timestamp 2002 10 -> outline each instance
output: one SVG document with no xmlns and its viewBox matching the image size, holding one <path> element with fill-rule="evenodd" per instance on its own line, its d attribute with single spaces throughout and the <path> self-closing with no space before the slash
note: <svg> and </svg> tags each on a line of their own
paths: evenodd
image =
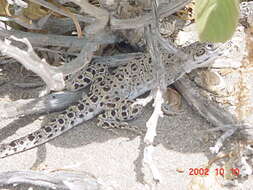
<svg viewBox="0 0 253 190">
<path fill-rule="evenodd" d="M 189 168 L 189 175 L 193 175 L 197 176 L 195 175 L 205 176 L 209 175 L 210 171 L 210 169 L 208 168 Z M 216 168 L 215 171 L 215 175 L 221 175 L 221 176 L 225 175 L 225 169 L 223 168 Z M 239 168 L 232 168 L 228 171 L 232 173 L 231 174 L 236 176 L 240 175 L 240 171 Z"/>
</svg>

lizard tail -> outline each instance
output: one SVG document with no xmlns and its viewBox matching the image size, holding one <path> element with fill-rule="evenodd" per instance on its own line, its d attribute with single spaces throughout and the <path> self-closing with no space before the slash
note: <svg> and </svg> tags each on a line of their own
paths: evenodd
<svg viewBox="0 0 253 190">
<path fill-rule="evenodd" d="M 92 118 L 99 112 L 97 108 L 95 110 L 94 106 L 87 106 L 86 102 L 81 101 L 76 105 L 70 106 L 67 110 L 57 114 L 56 119 L 53 119 L 36 131 L 18 139 L 14 140 L 9 143 L 5 144 L 0 144 L 0 158 L 2 158 L 21 152 L 31 149 L 45 143 L 58 136 L 69 130 L 79 124 Z"/>
</svg>

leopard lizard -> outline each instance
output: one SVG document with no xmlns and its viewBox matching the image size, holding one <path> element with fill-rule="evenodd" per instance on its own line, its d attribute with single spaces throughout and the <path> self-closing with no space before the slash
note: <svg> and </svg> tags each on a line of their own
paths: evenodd
<svg viewBox="0 0 253 190">
<path fill-rule="evenodd" d="M 67 79 L 68 89 L 73 90 L 77 90 L 85 87 L 91 84 L 88 94 L 83 96 L 79 102 L 75 105 L 70 106 L 66 110 L 61 112 L 53 119 L 36 131 L 25 136 L 5 144 L 0 144 L 0 158 L 2 158 L 31 149 L 39 145 L 43 144 L 82 123 L 95 117 L 98 117 L 98 125 L 107 128 L 132 128 L 125 122 L 136 118 L 142 111 L 143 107 L 137 104 L 133 104 L 135 98 L 152 89 L 155 83 L 153 66 L 150 54 L 143 54 L 142 56 L 130 61 L 128 64 L 121 66 L 110 72 L 106 67 L 101 64 L 90 64 L 83 70 L 76 73 L 71 79 Z M 184 61 L 174 54 L 168 53 L 161 53 L 161 61 L 165 64 L 167 85 L 169 85 L 188 72 L 185 68 L 197 68 L 205 65 L 220 55 L 219 50 L 216 46 L 209 44 L 203 44 L 197 42 L 182 48 L 182 51 L 188 54 L 191 61 Z"/>
</svg>

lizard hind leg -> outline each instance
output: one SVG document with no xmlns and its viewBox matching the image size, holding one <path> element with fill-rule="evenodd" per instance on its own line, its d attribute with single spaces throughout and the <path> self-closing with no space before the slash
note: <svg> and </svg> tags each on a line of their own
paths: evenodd
<svg viewBox="0 0 253 190">
<path fill-rule="evenodd" d="M 142 113 L 143 107 L 143 106 L 136 104 L 134 104 L 134 101 L 125 99 L 115 98 L 118 100 L 116 101 L 110 101 L 112 102 L 106 104 L 105 107 L 105 112 L 99 115 L 98 118 L 98 126 L 102 127 L 103 128 L 114 128 L 125 129 L 130 130 L 136 132 L 141 132 L 138 128 L 134 126 L 130 126 L 126 121 L 128 121 L 136 118 Z"/>
<path fill-rule="evenodd" d="M 164 114 L 169 115 L 176 115 L 181 113 L 180 108 L 182 103 L 181 96 L 177 91 L 171 88 L 168 88 L 164 94 L 163 93 L 163 97 L 165 101 L 162 105 L 162 110 Z"/>
</svg>

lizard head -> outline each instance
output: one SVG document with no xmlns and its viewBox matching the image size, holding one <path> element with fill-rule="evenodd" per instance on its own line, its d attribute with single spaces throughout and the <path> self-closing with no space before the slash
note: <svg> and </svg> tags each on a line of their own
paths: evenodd
<svg viewBox="0 0 253 190">
<path fill-rule="evenodd" d="M 186 65 L 187 69 L 185 70 L 190 71 L 197 68 L 209 66 L 208 65 L 217 58 L 221 56 L 223 51 L 222 50 L 224 46 L 222 45 L 224 44 L 216 43 L 204 43 L 196 42 L 184 47 L 183 50 L 187 55 L 188 53 L 188 57 Z"/>
<path fill-rule="evenodd" d="M 195 42 L 186 47 L 183 48 L 186 49 L 186 53 L 194 59 L 192 60 L 196 60 L 196 61 L 200 59 L 201 60 L 204 58 L 202 57 L 207 57 L 217 52 L 217 50 L 219 46 L 217 44 L 211 43 L 205 43 Z"/>
</svg>

